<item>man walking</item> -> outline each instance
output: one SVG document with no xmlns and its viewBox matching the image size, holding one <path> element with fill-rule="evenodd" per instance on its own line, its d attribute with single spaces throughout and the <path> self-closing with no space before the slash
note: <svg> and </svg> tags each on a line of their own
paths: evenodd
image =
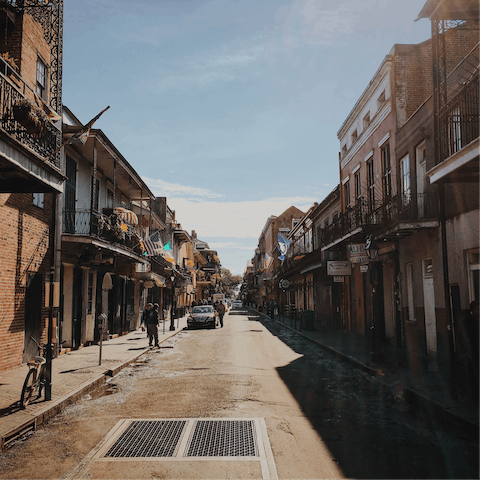
<svg viewBox="0 0 480 480">
<path fill-rule="evenodd" d="M 153 342 L 157 348 L 159 344 L 158 335 L 158 327 L 157 329 L 158 321 L 158 311 L 155 310 L 152 303 L 148 303 L 145 311 L 143 315 L 143 320 L 146 325 L 149 342 L 149 346 L 152 346 Z"/>
<path fill-rule="evenodd" d="M 221 327 L 223 327 L 223 320 L 225 313 L 225 305 L 221 301 L 217 304 L 216 309 L 217 311 L 219 316 L 220 322 Z"/>
</svg>

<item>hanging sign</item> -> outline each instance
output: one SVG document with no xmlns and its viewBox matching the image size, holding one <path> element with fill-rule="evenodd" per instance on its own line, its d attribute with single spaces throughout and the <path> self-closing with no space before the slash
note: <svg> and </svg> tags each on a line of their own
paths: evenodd
<svg viewBox="0 0 480 480">
<path fill-rule="evenodd" d="M 145 288 L 150 289 L 148 288 L 153 288 L 154 284 L 154 283 L 152 280 L 148 280 L 143 283 L 143 284 Z"/>
<path fill-rule="evenodd" d="M 279 285 L 280 288 L 285 289 L 289 288 L 290 284 L 289 280 L 285 279 L 281 279 L 283 280 L 280 280 Z"/>
<path fill-rule="evenodd" d="M 339 275 L 343 276 L 346 275 L 351 275 L 351 265 L 349 261 L 327 261 L 327 274 L 332 276 Z"/>
<path fill-rule="evenodd" d="M 366 246 L 365 244 L 351 244 L 347 246 L 351 263 L 366 263 L 369 261 Z"/>
</svg>

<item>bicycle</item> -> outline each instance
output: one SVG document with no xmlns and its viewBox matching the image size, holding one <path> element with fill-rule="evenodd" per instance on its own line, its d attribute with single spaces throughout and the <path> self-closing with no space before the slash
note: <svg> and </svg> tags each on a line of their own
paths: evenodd
<svg viewBox="0 0 480 480">
<path fill-rule="evenodd" d="M 46 353 L 47 347 L 45 344 L 42 348 L 37 341 L 32 337 L 29 338 L 34 341 L 38 348 L 39 354 L 28 361 L 29 371 L 25 379 L 21 393 L 20 404 L 21 409 L 25 409 L 26 407 L 34 396 L 36 394 L 36 399 L 40 398 L 45 385 L 45 371 L 43 366 L 46 362 Z M 41 356 L 42 350 L 43 352 L 43 356 Z"/>
</svg>

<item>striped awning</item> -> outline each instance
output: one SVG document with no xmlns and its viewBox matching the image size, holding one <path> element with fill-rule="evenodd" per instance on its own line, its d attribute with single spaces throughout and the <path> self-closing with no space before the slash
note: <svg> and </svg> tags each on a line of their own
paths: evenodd
<svg viewBox="0 0 480 480">
<path fill-rule="evenodd" d="M 114 213 L 118 215 L 125 223 L 132 225 L 138 225 L 138 218 L 136 214 L 132 211 L 124 208 L 119 207 L 115 207 L 117 208 L 114 208 Z"/>
</svg>

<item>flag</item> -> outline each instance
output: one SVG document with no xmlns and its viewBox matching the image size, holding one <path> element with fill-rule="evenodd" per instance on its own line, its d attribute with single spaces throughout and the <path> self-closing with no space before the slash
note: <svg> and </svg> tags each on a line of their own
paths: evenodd
<svg viewBox="0 0 480 480">
<path fill-rule="evenodd" d="M 49 156 L 47 159 L 53 156 L 65 146 L 75 141 L 79 141 L 80 143 L 85 144 L 88 138 L 89 133 L 93 125 L 99 118 L 104 112 L 110 108 L 110 106 L 108 106 L 104 109 L 97 115 L 93 118 L 86 124 L 85 124 L 81 130 L 74 135 L 68 140 L 66 141 L 51 154 Z"/>
<path fill-rule="evenodd" d="M 267 253 L 265 253 L 265 270 L 267 270 L 268 269 L 270 265 L 274 258 Z"/>
<path fill-rule="evenodd" d="M 143 244 L 148 256 L 162 255 L 164 248 L 160 239 L 159 233 L 157 231 L 148 238 L 144 240 Z"/>
<path fill-rule="evenodd" d="M 278 247 L 280 254 L 278 258 L 282 261 L 285 259 L 290 245 L 290 241 L 286 239 L 279 233 L 278 234 Z"/>
<path fill-rule="evenodd" d="M 166 245 L 165 243 L 164 250 L 166 251 L 170 251 L 171 249 L 170 241 L 168 241 Z"/>
</svg>

